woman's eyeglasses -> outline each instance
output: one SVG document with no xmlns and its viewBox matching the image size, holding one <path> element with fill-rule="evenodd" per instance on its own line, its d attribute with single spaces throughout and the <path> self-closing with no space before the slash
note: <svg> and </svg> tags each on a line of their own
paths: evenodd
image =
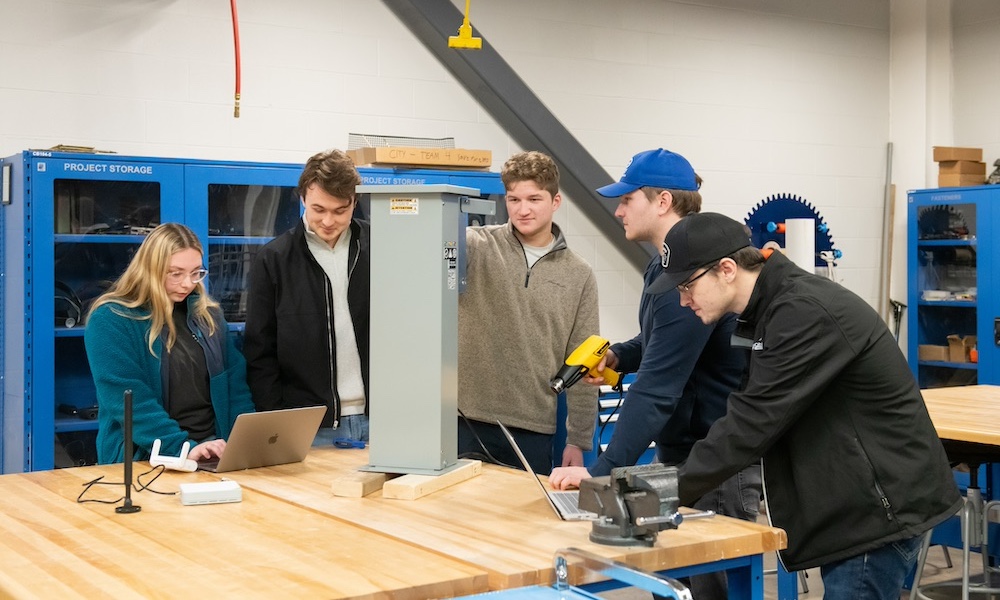
<svg viewBox="0 0 1000 600">
<path fill-rule="evenodd" d="M 204 268 L 200 268 L 189 272 L 182 271 L 180 270 L 168 271 L 167 275 L 167 279 L 170 283 L 177 284 L 181 283 L 186 279 L 190 279 L 191 282 L 196 284 L 204 280 L 210 272 Z"/>
</svg>

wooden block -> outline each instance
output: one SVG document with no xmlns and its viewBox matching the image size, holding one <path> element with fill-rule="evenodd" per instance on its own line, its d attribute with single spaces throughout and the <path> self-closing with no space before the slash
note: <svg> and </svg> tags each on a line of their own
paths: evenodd
<svg viewBox="0 0 1000 600">
<path fill-rule="evenodd" d="M 438 166 L 483 169 L 488 169 L 492 162 L 492 154 L 490 150 L 484 150 L 453 148 L 380 147 L 368 147 L 347 151 L 348 156 L 358 165 L 398 165 L 421 166 Z"/>
<path fill-rule="evenodd" d="M 382 488 L 386 482 L 392 475 L 384 473 L 366 472 L 359 471 L 357 472 L 343 476 L 335 480 L 332 485 L 332 491 L 335 496 L 346 497 L 363 497 Z"/>
<path fill-rule="evenodd" d="M 982 161 L 982 148 L 944 147 L 935 146 L 933 149 L 933 159 L 935 162 L 950 161 Z"/>
<path fill-rule="evenodd" d="M 986 176 L 986 164 L 983 162 L 961 160 L 959 161 L 943 161 L 939 163 L 939 174 L 973 174 Z"/>
<path fill-rule="evenodd" d="M 419 475 L 411 474 L 403 475 L 384 484 L 382 494 L 383 498 L 410 500 L 417 499 L 460 482 L 465 481 L 479 475 L 482 471 L 482 462 L 478 460 L 458 459 L 458 466 L 454 469 L 441 475 Z"/>
</svg>

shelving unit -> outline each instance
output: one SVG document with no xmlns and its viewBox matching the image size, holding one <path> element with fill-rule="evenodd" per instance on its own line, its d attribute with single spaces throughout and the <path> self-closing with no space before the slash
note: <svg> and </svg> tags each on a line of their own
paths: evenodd
<svg viewBox="0 0 1000 600">
<path fill-rule="evenodd" d="M 1000 190 L 994 185 L 967 188 L 947 188 L 911 191 L 908 195 L 908 357 L 912 370 L 922 388 L 999 382 L 997 342 L 1000 334 L 1000 297 L 996 238 L 1000 233 Z M 959 361 L 941 355 L 950 335 L 976 336 L 975 352 Z"/>
<path fill-rule="evenodd" d="M 120 275 L 150 228 L 162 222 L 184 222 L 199 236 L 206 251 L 209 293 L 221 303 L 234 332 L 242 333 L 248 272 L 256 251 L 277 234 L 289 229 L 300 216 L 300 204 L 294 193 L 302 164 L 234 162 L 39 151 L 26 151 L 2 160 L 4 195 L 11 203 L 0 206 L 0 290 L 3 388 L 0 392 L 0 414 L 3 424 L 0 463 L 3 473 L 50 469 L 93 462 L 97 420 L 81 417 L 96 405 L 96 396 L 83 344 L 83 321 L 90 303 Z M 364 184 L 452 184 L 479 189 L 483 197 L 505 192 L 496 173 L 415 169 L 359 168 Z M 366 214 L 366 198 L 359 198 L 359 211 Z"/>
<path fill-rule="evenodd" d="M 964 188 L 946 188 L 911 191 L 908 195 L 908 360 L 921 388 L 1000 383 L 1000 273 L 996 273 L 1000 265 L 1000 186 L 977 186 Z M 919 345 L 946 347 L 948 335 L 976 336 L 977 362 L 921 359 Z M 931 543 L 963 548 L 959 518 L 954 517 L 935 528 Z M 1000 479 L 1000 465 L 980 465 L 978 481 L 985 498 L 997 499 L 997 483 Z M 970 483 L 969 474 L 955 471 L 955 480 L 963 494 Z M 991 542 L 989 554 L 996 557 L 998 550 Z"/>
</svg>

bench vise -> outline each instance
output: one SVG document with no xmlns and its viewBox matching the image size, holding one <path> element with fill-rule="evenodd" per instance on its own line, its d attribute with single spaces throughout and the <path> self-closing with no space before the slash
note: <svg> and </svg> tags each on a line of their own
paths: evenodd
<svg viewBox="0 0 1000 600">
<path fill-rule="evenodd" d="M 677 511 L 679 503 L 677 467 L 658 464 L 614 468 L 610 475 L 581 480 L 579 502 L 582 509 L 596 513 L 600 517 L 592 523 L 591 542 L 609 545 L 621 546 L 640 545 L 651 546 L 655 543 L 658 531 L 677 528 L 683 518 Z"/>
</svg>

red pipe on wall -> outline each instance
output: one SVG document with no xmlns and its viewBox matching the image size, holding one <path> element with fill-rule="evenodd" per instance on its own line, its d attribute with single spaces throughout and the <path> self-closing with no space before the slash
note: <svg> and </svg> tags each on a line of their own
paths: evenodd
<svg viewBox="0 0 1000 600">
<path fill-rule="evenodd" d="M 239 118 L 240 114 L 241 67 L 240 50 L 239 31 L 237 11 L 237 0 L 230 0 L 232 17 L 234 41 L 235 65 L 235 90 L 234 97 L 235 101 L 234 110 L 234 118 Z"/>
</svg>

